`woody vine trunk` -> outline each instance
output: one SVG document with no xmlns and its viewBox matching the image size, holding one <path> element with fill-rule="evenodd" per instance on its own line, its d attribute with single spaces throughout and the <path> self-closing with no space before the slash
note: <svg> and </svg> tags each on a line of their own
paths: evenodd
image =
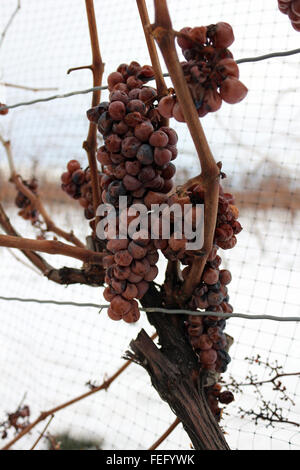
<svg viewBox="0 0 300 470">
<path fill-rule="evenodd" d="M 181 422 L 191 441 L 195 450 L 230 450 L 221 430 L 211 412 L 206 401 L 204 389 L 205 377 L 199 376 L 199 364 L 187 337 L 184 326 L 184 316 L 151 313 L 147 315 L 150 323 L 156 328 L 159 338 L 160 349 L 156 346 L 144 330 L 140 332 L 136 339 L 130 342 L 131 351 L 127 352 L 126 357 L 141 365 L 148 372 L 152 384 L 160 396 L 162 400 L 166 401 Z M 162 297 L 153 284 L 142 300 L 143 307 L 162 307 Z"/>
</svg>

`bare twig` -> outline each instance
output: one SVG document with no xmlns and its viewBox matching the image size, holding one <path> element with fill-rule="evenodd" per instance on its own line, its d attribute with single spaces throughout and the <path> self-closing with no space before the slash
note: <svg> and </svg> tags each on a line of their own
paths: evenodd
<svg viewBox="0 0 300 470">
<path fill-rule="evenodd" d="M 256 395 L 258 402 L 258 409 L 252 408 L 247 410 L 241 407 L 238 409 L 241 418 L 250 417 L 257 425 L 259 420 L 267 421 L 267 426 L 274 427 L 274 423 L 292 424 L 293 425 L 299 427 L 299 423 L 290 420 L 284 415 L 284 411 L 282 407 L 278 406 L 277 402 L 273 402 L 265 399 L 265 391 L 263 385 L 269 384 L 273 385 L 273 391 L 278 392 L 280 401 L 288 401 L 295 407 L 295 403 L 289 395 L 287 387 L 282 383 L 281 379 L 285 377 L 300 377 L 300 372 L 285 373 L 282 366 L 280 366 L 276 360 L 273 364 L 268 360 L 261 359 L 260 354 L 252 357 L 246 357 L 245 360 L 251 365 L 264 366 L 265 370 L 268 371 L 270 378 L 263 380 L 259 380 L 257 375 L 251 371 L 248 371 L 244 381 L 240 382 L 230 375 L 230 382 L 226 383 L 220 382 L 228 389 L 234 392 L 243 393 L 243 387 L 253 387 L 253 394 Z"/>
<path fill-rule="evenodd" d="M 14 444 L 22 437 L 27 434 L 39 423 L 47 418 L 48 416 L 53 415 L 59 411 L 88 397 L 96 393 L 101 390 L 107 390 L 112 383 L 129 367 L 132 362 L 128 360 L 108 379 L 104 380 L 102 384 L 98 386 L 93 388 L 87 392 L 70 400 L 47 411 L 41 413 L 37 419 L 30 424 L 25 428 L 16 436 L 0 450 L 7 450 Z M 151 338 L 155 339 L 158 334 L 154 333 Z"/>
<path fill-rule="evenodd" d="M 224 387 L 234 386 L 237 387 L 258 386 L 264 385 L 269 383 L 274 385 L 274 390 L 279 390 L 279 388 L 278 388 L 281 384 L 276 383 L 276 380 L 280 378 L 292 376 L 296 376 L 300 377 L 300 370 L 299 372 L 287 373 L 282 373 L 274 375 L 272 378 L 264 380 L 252 380 L 249 376 L 249 381 L 240 383 L 236 382 L 236 383 L 231 382 L 224 384 Z"/>
<path fill-rule="evenodd" d="M 168 94 L 168 90 L 163 76 L 161 67 L 155 43 L 153 37 L 150 33 L 150 22 L 145 0 L 136 0 L 142 24 L 149 53 L 153 69 L 155 74 L 155 78 L 158 96 L 161 97 Z"/>
<path fill-rule="evenodd" d="M 154 444 L 147 450 L 153 450 L 157 449 L 162 442 L 167 438 L 178 425 L 180 422 L 180 421 L 177 417 L 175 420 L 162 435 L 158 440 L 154 442 Z"/>
<path fill-rule="evenodd" d="M 15 9 L 12 13 L 11 17 L 9 18 L 8 22 L 5 27 L 1 35 L 0 40 L 0 47 L 1 49 L 4 40 L 9 28 L 11 25 L 14 19 L 21 7 L 21 0 L 17 0 L 17 5 Z"/>
<path fill-rule="evenodd" d="M 62 255 L 80 260 L 86 263 L 98 264 L 102 265 L 103 257 L 106 254 L 96 252 L 79 247 L 66 244 L 56 240 L 37 240 L 6 235 L 0 235 L 0 246 L 25 250 L 37 251 L 54 255 Z"/>
<path fill-rule="evenodd" d="M 92 65 L 87 65 L 85 66 L 73 67 L 68 69 L 67 74 L 69 74 L 73 72 L 74 71 L 83 70 L 85 69 L 92 70 Z"/>
<path fill-rule="evenodd" d="M 273 364 L 268 360 L 263 360 L 260 355 L 250 357 L 246 357 L 245 360 L 251 365 L 264 366 L 269 373 L 270 378 L 263 380 L 259 380 L 256 374 L 255 374 L 250 370 L 248 372 L 244 382 L 238 382 L 234 377 L 230 376 L 230 382 L 224 385 L 233 391 L 242 393 L 243 387 L 247 387 L 251 386 L 254 387 L 254 392 L 262 398 L 264 397 L 261 391 L 261 386 L 267 384 L 273 384 L 273 390 L 279 392 L 281 400 L 290 401 L 292 405 L 295 405 L 294 401 L 288 395 L 286 386 L 279 379 L 286 377 L 292 377 L 292 376 L 300 378 L 300 372 L 294 372 L 288 373 L 284 372 L 283 367 L 279 365 L 276 360 Z"/>
<path fill-rule="evenodd" d="M 38 88 L 36 87 L 32 87 L 21 85 L 4 82 L 3 81 L 2 85 L 13 88 L 20 89 L 28 91 L 36 92 L 43 91 L 55 91 L 59 89 L 56 87 L 42 87 Z"/>
<path fill-rule="evenodd" d="M 44 435 L 54 417 L 54 414 L 53 414 L 48 421 L 46 425 L 35 442 L 34 443 L 30 450 L 34 450 Z"/>
<path fill-rule="evenodd" d="M 92 64 L 89 68 L 92 70 L 93 76 L 93 87 L 97 87 L 101 86 L 104 69 L 104 66 L 100 52 L 96 21 L 93 0 L 85 0 L 89 29 L 90 39 L 92 51 Z M 97 128 L 94 123 L 90 122 L 87 138 L 83 143 L 83 147 L 87 153 L 91 176 L 94 212 L 95 214 L 100 203 L 100 190 L 96 157 L 97 141 Z M 96 106 L 99 102 L 101 93 L 100 89 L 93 91 L 92 102 L 92 107 Z"/>
</svg>

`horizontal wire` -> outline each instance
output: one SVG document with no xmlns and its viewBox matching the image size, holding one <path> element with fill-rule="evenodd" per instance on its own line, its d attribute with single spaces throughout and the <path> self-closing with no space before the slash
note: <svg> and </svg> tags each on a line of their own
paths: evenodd
<svg viewBox="0 0 300 470">
<path fill-rule="evenodd" d="M 271 53 L 270 53 L 255 57 L 238 59 L 236 62 L 238 64 L 253 62 L 256 62 L 264 60 L 271 58 L 282 57 L 293 55 L 300 53 L 300 48 L 299 48 L 291 50 Z"/>
<path fill-rule="evenodd" d="M 226 313 L 207 311 L 203 312 L 197 311 L 192 311 L 184 309 L 169 309 L 157 307 L 150 307 L 148 308 L 140 308 L 140 310 L 149 313 L 181 314 L 184 314 L 198 316 L 205 316 L 209 315 L 216 316 L 222 318 L 239 318 L 255 320 L 270 320 L 284 322 L 300 322 L 300 317 L 281 317 L 269 315 L 251 315 L 240 313 Z M 0 296 L 0 300 L 21 302 L 28 303 L 48 304 L 52 304 L 62 306 L 66 305 L 78 307 L 89 307 L 96 308 L 101 311 L 103 309 L 109 309 L 109 304 L 82 303 L 67 301 L 43 300 L 31 298 L 27 298 L 11 297 Z"/>
<path fill-rule="evenodd" d="M 94 91 L 101 90 L 105 90 L 109 88 L 106 84 L 105 86 L 101 86 L 93 87 L 83 90 L 79 90 L 62 94 L 53 95 L 45 98 L 41 98 L 30 101 L 24 102 L 20 102 L 12 105 L 2 106 L 0 108 L 0 112 L 4 110 L 16 108 L 18 107 L 32 105 L 37 103 L 46 102 L 58 99 L 66 98 L 82 94 L 86 94 Z M 288 56 L 300 53 L 300 48 L 295 49 L 287 51 L 275 52 L 255 57 L 244 58 L 236 60 L 236 64 L 240 64 L 252 62 L 256 62 L 264 60 L 271 58 Z M 169 77 L 169 73 L 164 73 L 163 76 L 165 77 Z"/>
</svg>

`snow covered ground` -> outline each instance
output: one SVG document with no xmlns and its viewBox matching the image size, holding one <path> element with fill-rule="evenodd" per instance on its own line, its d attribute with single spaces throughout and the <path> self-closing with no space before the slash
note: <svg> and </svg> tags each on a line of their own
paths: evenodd
<svg viewBox="0 0 300 470">
<path fill-rule="evenodd" d="M 97 309 L 0 301 L 1 381 L 0 389 L 1 417 L 7 411 L 14 411 L 24 394 L 34 417 L 42 410 L 48 409 L 86 391 L 85 383 L 89 380 L 101 381 L 116 371 L 123 363 L 121 357 L 128 347 L 131 338 L 136 336 L 142 326 L 151 334 L 151 329 L 143 315 L 138 324 L 130 325 L 109 320 L 104 310 L 99 316 Z M 236 312 L 281 315 L 299 315 L 299 279 L 300 255 L 298 234 L 300 222 L 299 215 L 291 225 L 284 211 L 273 211 L 269 213 L 247 212 L 240 214 L 245 229 L 240 235 L 237 247 L 223 257 L 225 265 L 233 271 L 233 281 L 230 287 L 231 298 Z M 139 366 L 132 364 L 111 386 L 107 392 L 102 391 L 87 399 L 57 413 L 49 428 L 52 433 L 69 430 L 75 436 L 89 436 L 103 442 L 102 447 L 108 449 L 147 449 L 164 431 L 174 419 L 167 405 L 162 402 L 150 384 L 148 376 Z M 299 370 L 300 343 L 299 326 L 293 323 L 231 319 L 226 330 L 236 340 L 231 350 L 232 362 L 228 371 L 237 380 L 245 378 L 249 366 L 243 358 L 258 354 L 271 361 L 278 360 L 287 373 Z M 62 287 L 51 283 L 16 260 L 7 249 L 1 248 L 0 283 L 0 296 L 45 299 L 82 302 L 104 303 L 100 289 L 83 286 Z M 280 424 L 268 429 L 263 421 L 257 426 L 249 419 L 238 417 L 238 407 L 248 409 L 259 406 L 252 390 L 248 389 L 243 395 L 237 395 L 235 403 L 228 406 L 223 422 L 229 444 L 234 449 L 300 449 L 300 433 L 294 425 Z M 296 406 L 280 401 L 270 385 L 265 386 L 264 399 L 273 399 L 284 408 L 287 419 L 300 423 L 300 391 L 298 377 L 284 381 Z M 179 426 L 162 445 L 161 449 L 188 449 L 190 442 L 183 428 Z M 62 224 L 75 227 L 80 235 L 84 226 L 78 212 L 59 217 Z M 32 434 L 19 441 L 16 448 L 28 448 L 43 425 Z M 268 377 L 265 369 L 251 366 L 251 370 L 264 380 Z M 18 219 L 18 228 L 25 234 L 32 235 L 32 229 Z M 61 266 L 63 262 L 60 256 L 50 259 L 55 266 Z M 11 209 L 12 218 L 15 210 Z"/>
</svg>

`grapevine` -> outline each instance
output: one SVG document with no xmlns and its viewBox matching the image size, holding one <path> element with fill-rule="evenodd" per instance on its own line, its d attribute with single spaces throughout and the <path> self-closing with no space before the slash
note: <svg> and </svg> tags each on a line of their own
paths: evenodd
<svg viewBox="0 0 300 470">
<path fill-rule="evenodd" d="M 177 169 L 172 162 L 177 156 L 177 133 L 167 126 L 160 105 L 168 96 L 159 100 L 156 89 L 145 84 L 154 74 L 150 66 L 141 67 L 136 61 L 130 64 L 121 64 L 116 71 L 108 75 L 109 100 L 87 111 L 87 118 L 96 124 L 104 139 L 104 144 L 97 150 L 97 158 L 102 167 L 103 174 L 99 173 L 102 202 L 110 204 L 116 208 L 119 222 L 129 215 L 132 204 L 144 204 L 149 210 L 154 203 L 164 203 L 168 206 L 178 202 L 183 208 L 187 203 L 192 205 L 190 217 L 194 218 L 193 209 L 197 204 L 204 204 L 205 194 L 201 186 L 196 184 L 183 191 L 174 189 L 172 179 Z M 118 232 L 114 234 L 107 233 L 107 255 L 103 261 L 106 268 L 104 298 L 111 303 L 107 313 L 112 320 L 123 320 L 130 323 L 139 320 L 140 314 L 137 301 L 143 298 L 158 273 L 157 263 L 159 250 L 169 261 L 179 261 L 186 266 L 182 271 L 182 278 L 186 277 L 197 254 L 186 250 L 187 239 L 177 239 L 172 223 L 170 229 L 171 237 L 166 239 L 161 231 L 163 213 L 150 228 L 156 231 L 156 240 L 151 239 L 150 231 L 136 237 L 121 238 Z M 217 373 L 225 372 L 230 359 L 228 354 L 226 336 L 223 331 L 227 322 L 217 317 L 218 312 L 231 313 L 233 309 L 229 302 L 227 285 L 232 281 L 230 271 L 219 269 L 222 259 L 217 253 L 219 248 L 228 249 L 236 245 L 236 236 L 242 229 L 238 220 L 238 211 L 231 194 L 225 193 L 220 185 L 217 219 L 213 247 L 208 257 L 201 280 L 186 305 L 193 310 L 199 308 L 216 314 L 203 317 L 189 316 L 186 321 L 188 337 L 198 357 L 200 370 L 213 371 Z M 62 175 L 63 187 L 71 196 L 86 201 L 83 191 L 88 179 L 77 161 L 69 161 L 68 172 Z M 216 418 L 220 419 L 221 411 L 215 404 L 233 401 L 224 392 L 217 394 L 215 389 L 207 389 L 208 402 Z M 127 209 L 119 207 L 119 196 L 127 196 Z M 94 216 L 91 206 L 90 216 Z"/>
<path fill-rule="evenodd" d="M 8 234 L 2 241 L 3 246 L 18 247 L 31 256 L 45 275 L 55 274 L 61 283 L 66 283 L 67 272 L 74 283 L 84 281 L 90 285 L 104 285 L 103 297 L 110 303 L 107 314 L 114 321 L 137 322 L 140 317 L 139 305 L 152 308 L 147 311 L 148 321 L 155 327 L 161 348 L 157 347 L 143 329 L 132 343 L 126 357 L 140 364 L 148 370 L 154 386 L 168 403 L 188 432 L 195 448 L 229 448 L 217 424 L 222 416 L 222 405 L 231 403 L 234 398 L 231 391 L 221 389 L 220 374 L 225 372 L 230 361 L 229 350 L 231 339 L 225 332 L 226 320 L 218 315 L 233 313 L 228 291 L 232 273 L 222 267 L 221 250 L 233 249 L 242 228 L 238 220 L 239 213 L 232 195 L 224 191 L 220 181 L 225 175 L 213 157 L 199 119 L 221 107 L 223 101 L 233 105 L 246 97 L 247 89 L 239 79 L 238 67 L 229 48 L 235 39 L 231 26 L 224 22 L 193 28 L 187 27 L 178 32 L 173 30 L 165 0 L 155 0 L 155 23 L 150 25 L 144 0 L 137 0 L 152 65 L 141 66 L 138 62 L 123 63 L 108 76 L 109 99 L 99 103 L 100 90 L 94 90 L 92 106 L 87 112 L 89 131 L 83 146 L 88 156 L 87 168 L 72 158 L 61 176 L 61 189 L 80 204 L 92 230 L 85 247 L 74 235 L 56 227 L 40 201 L 36 180 L 24 181 L 16 173 L 10 155 L 11 178 L 18 190 L 16 202 L 22 216 L 38 226 L 40 214 L 46 225 L 46 229 L 74 244 L 66 244 L 56 240 L 20 240 L 7 219 L 2 222 Z M 174 185 L 178 136 L 169 124 L 170 117 L 187 124 L 201 165 L 201 173 L 179 188 Z M 92 0 L 86 0 L 93 59 L 92 66 L 75 67 L 69 71 L 89 68 L 93 73 L 94 88 L 101 85 L 103 66 L 100 54 Z M 40 257 L 36 257 L 34 250 L 77 258 L 83 262 L 81 269 L 66 268 L 55 270 Z M 178 226 L 188 220 L 193 230 L 199 230 L 198 208 L 204 212 L 204 233 L 202 246 L 190 249 L 195 237 L 192 233 L 179 237 Z M 161 49 L 174 89 L 165 85 L 154 40 Z M 158 263 L 160 255 L 166 259 L 167 266 L 165 280 L 161 286 L 154 282 L 158 274 Z M 101 209 L 111 206 L 116 217 L 116 226 L 109 225 Z M 167 315 L 158 311 L 162 308 L 185 310 L 179 315 Z M 175 37 L 185 60 L 179 63 L 175 48 Z M 97 149 L 96 130 L 101 134 L 102 145 Z M 143 217 L 138 219 L 136 207 L 144 207 Z M 198 311 L 201 315 L 186 315 L 186 311 Z M 177 215 L 173 210 L 174 205 L 182 209 Z M 157 214 L 154 205 L 164 205 Z M 155 78 L 156 88 L 148 83 Z M 126 237 L 121 229 L 122 224 L 126 229 Z M 142 227 L 147 220 L 147 229 Z M 135 230 L 129 230 L 136 223 Z"/>
</svg>

